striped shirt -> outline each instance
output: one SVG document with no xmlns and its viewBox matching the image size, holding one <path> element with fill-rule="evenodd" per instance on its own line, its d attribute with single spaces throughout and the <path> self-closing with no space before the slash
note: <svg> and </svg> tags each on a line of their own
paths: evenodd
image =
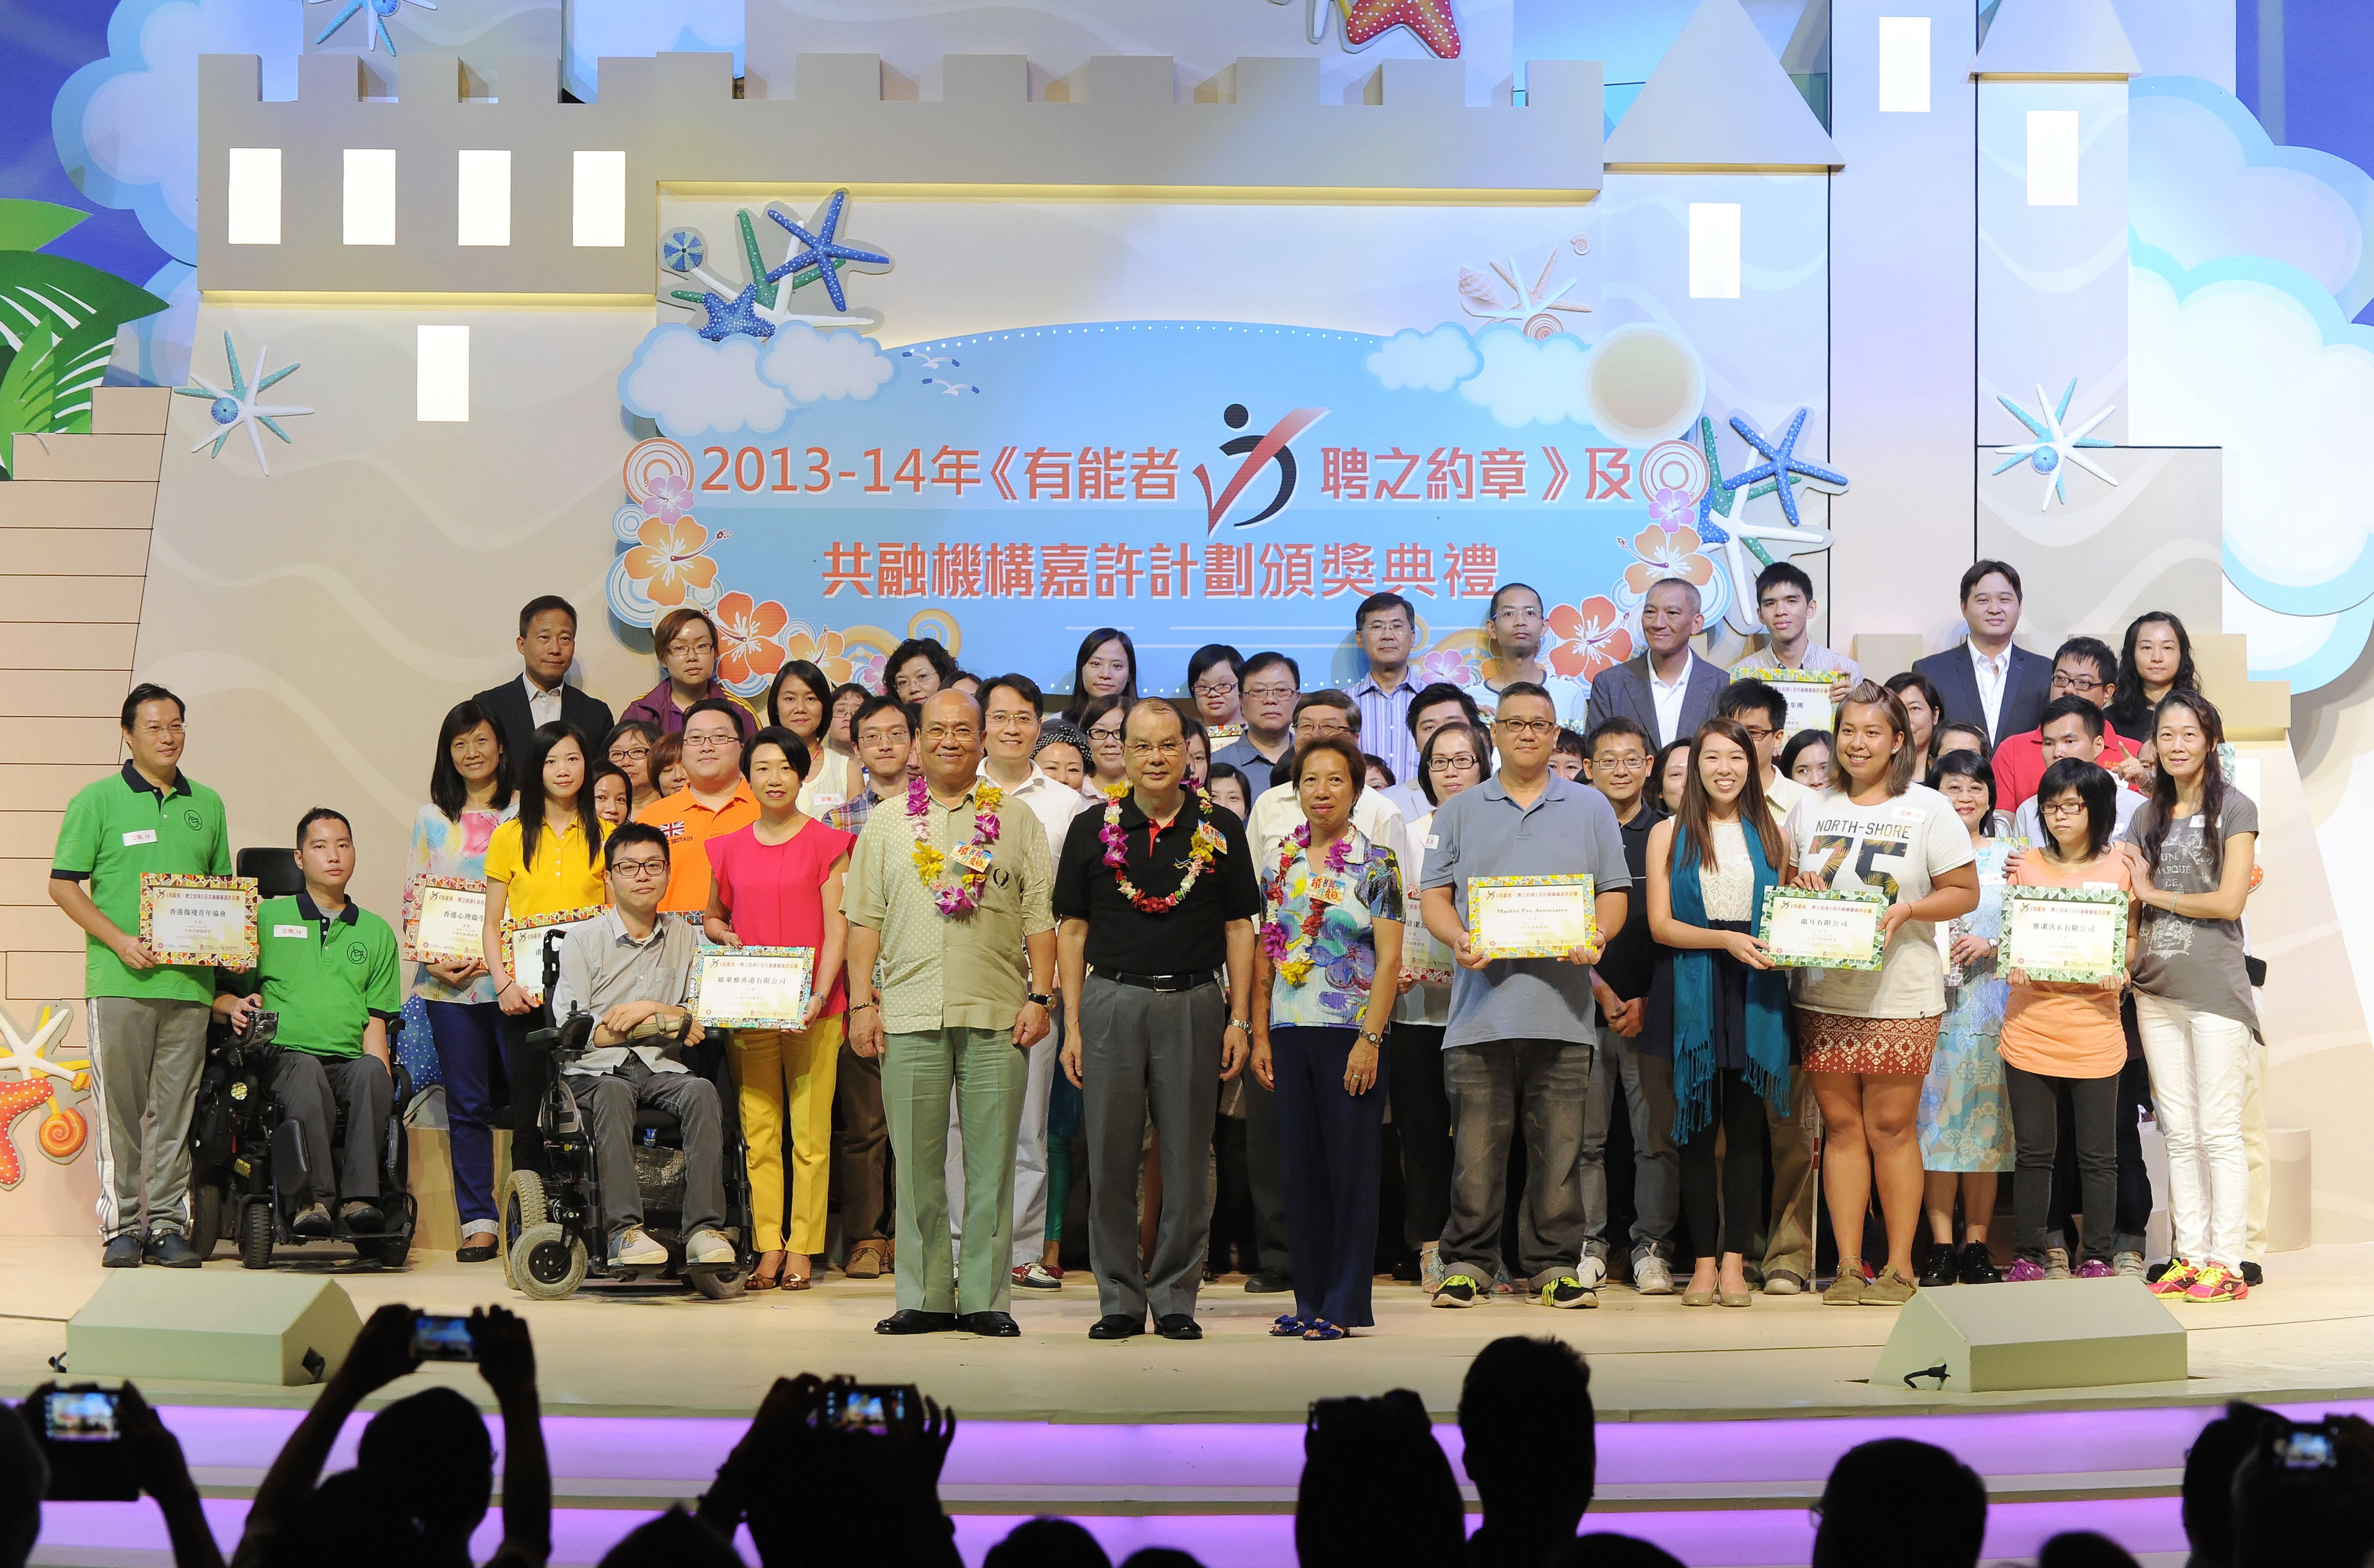
<svg viewBox="0 0 2374 1568">
<path fill-rule="evenodd" d="M 1417 747 L 1410 735 L 1406 720 L 1417 686 L 1406 677 L 1390 692 L 1378 685 L 1373 675 L 1365 678 L 1347 693 L 1357 704 L 1361 719 L 1359 740 L 1363 750 L 1384 760 L 1397 783 L 1409 782 L 1417 765 Z"/>
</svg>

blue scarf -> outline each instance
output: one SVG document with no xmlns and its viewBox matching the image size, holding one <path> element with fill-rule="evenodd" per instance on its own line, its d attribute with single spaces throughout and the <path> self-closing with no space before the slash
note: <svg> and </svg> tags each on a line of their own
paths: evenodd
<svg viewBox="0 0 2374 1568">
<path fill-rule="evenodd" d="M 1674 1013 L 1673 1054 L 1676 1111 L 1672 1136 L 1678 1146 L 1712 1120 L 1715 1066 L 1711 1035 L 1714 1001 L 1714 952 L 1706 949 L 1674 949 L 1673 952 Z M 1788 1104 L 1790 1073 L 1785 1020 L 1788 994 L 1787 978 L 1778 970 L 1749 971 L 1746 1000 L 1746 1082 L 1770 1105 Z M 1698 874 L 1699 856 L 1695 843 L 1676 818 L 1670 882 L 1672 914 L 1678 922 L 1703 927 L 1708 925 Z M 1761 835 L 1749 823 L 1742 826 L 1755 876 L 1750 910 L 1761 910 L 1765 890 L 1778 879 L 1766 859 Z"/>
</svg>

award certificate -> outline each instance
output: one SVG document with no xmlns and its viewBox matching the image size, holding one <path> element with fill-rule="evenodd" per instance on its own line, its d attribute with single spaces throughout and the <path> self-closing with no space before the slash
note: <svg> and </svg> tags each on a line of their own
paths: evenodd
<svg viewBox="0 0 2374 1568">
<path fill-rule="evenodd" d="M 503 920 L 504 953 L 512 977 L 526 994 L 543 1001 L 545 937 L 557 931 L 564 937 L 571 930 L 603 914 L 605 907 L 596 905 L 521 919 L 507 917 Z"/>
<path fill-rule="evenodd" d="M 2004 890 L 2004 940 L 1999 970 L 2022 970 L 2031 981 L 2095 984 L 2124 971 L 2129 895 L 2114 887 L 2074 888 L 2008 886 Z"/>
<path fill-rule="evenodd" d="M 816 949 L 798 947 L 709 947 L 698 954 L 693 973 L 694 1014 L 702 1027 L 800 1030 L 810 1000 Z"/>
<path fill-rule="evenodd" d="M 1837 969 L 1873 971 L 1881 968 L 1884 936 L 1883 915 L 1891 902 L 1878 890 L 1815 890 L 1773 885 L 1765 891 L 1757 935 L 1775 967 Z"/>
<path fill-rule="evenodd" d="M 212 965 L 240 971 L 253 969 L 257 957 L 258 882 L 251 878 L 142 873 L 137 936 L 164 964 Z"/>
<path fill-rule="evenodd" d="M 1476 877 L 1467 881 L 1467 925 L 1472 944 L 1496 959 L 1565 958 L 1577 948 L 1597 948 L 1594 880 L 1589 875 Z"/>
<path fill-rule="evenodd" d="M 465 878 L 424 877 L 416 882 L 409 903 L 405 943 L 415 958 L 423 962 L 480 960 L 483 956 L 483 924 L 486 892 L 484 882 Z"/>
<path fill-rule="evenodd" d="M 1835 711 L 1829 698 L 1830 686 L 1839 677 L 1834 672 L 1790 668 L 1762 668 L 1745 672 L 1740 678 L 1755 679 L 1772 686 L 1781 693 L 1787 707 L 1783 734 L 1790 737 L 1808 728 L 1827 733 L 1833 728 Z"/>
</svg>

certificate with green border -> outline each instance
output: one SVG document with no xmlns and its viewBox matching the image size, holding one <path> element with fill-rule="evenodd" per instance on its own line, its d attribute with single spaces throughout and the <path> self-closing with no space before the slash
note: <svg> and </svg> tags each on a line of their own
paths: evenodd
<svg viewBox="0 0 2374 1568">
<path fill-rule="evenodd" d="M 1828 733 L 1834 727 L 1835 710 L 1828 696 L 1833 683 L 1842 678 L 1839 672 L 1792 668 L 1758 668 L 1744 672 L 1733 678 L 1757 680 L 1771 686 L 1781 694 L 1788 708 L 1782 731 L 1792 736 L 1808 728 Z"/>
<path fill-rule="evenodd" d="M 2069 888 L 2012 885 L 2004 890 L 2003 940 L 1998 971 L 2021 970 L 2030 981 L 2085 984 L 2097 983 L 2125 971 L 2129 895 L 2118 888 Z"/>
<path fill-rule="evenodd" d="M 705 1028 L 802 1030 L 811 995 L 817 949 L 804 947 L 741 947 L 710 946 L 697 954 L 692 977 L 694 1018 Z"/>
<path fill-rule="evenodd" d="M 1775 885 L 1765 890 L 1757 931 L 1770 962 L 1776 967 L 1875 971 L 1881 967 L 1885 940 L 1884 914 L 1891 900 L 1877 890 L 1809 890 Z"/>
<path fill-rule="evenodd" d="M 1467 883 L 1467 925 L 1471 945 L 1496 959 L 1566 958 L 1577 948 L 1598 949 L 1594 880 L 1590 875 L 1473 877 Z"/>
</svg>

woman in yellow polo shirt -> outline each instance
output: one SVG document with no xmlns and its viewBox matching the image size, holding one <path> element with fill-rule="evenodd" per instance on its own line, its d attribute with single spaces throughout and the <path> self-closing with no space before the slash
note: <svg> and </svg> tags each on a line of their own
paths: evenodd
<svg viewBox="0 0 2374 1568">
<path fill-rule="evenodd" d="M 594 812 L 583 738 L 574 727 L 557 721 L 535 729 L 521 777 L 540 782 L 521 791 L 516 817 L 497 826 L 488 846 L 484 875 L 488 887 L 483 941 L 488 970 L 498 980 L 503 1053 L 509 1084 L 513 1166 L 543 1172 L 541 1140 L 535 1136 L 535 1114 L 544 1086 L 543 1062 L 526 1048 L 526 1036 L 536 1027 L 543 1002 L 540 975 L 511 974 L 504 922 L 604 906 L 609 900 L 600 864 L 601 847 L 609 829 Z"/>
</svg>

